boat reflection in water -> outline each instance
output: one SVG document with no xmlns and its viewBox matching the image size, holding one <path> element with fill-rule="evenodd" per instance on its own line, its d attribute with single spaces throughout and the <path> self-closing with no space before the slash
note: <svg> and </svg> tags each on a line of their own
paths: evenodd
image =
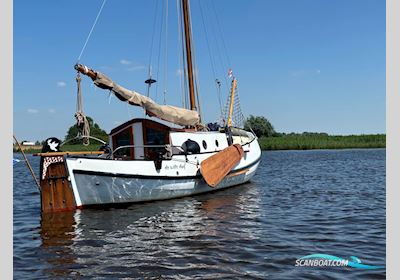
<svg viewBox="0 0 400 280">
<path fill-rule="evenodd" d="M 129 207 L 97 210 L 88 209 L 69 212 L 42 214 L 41 230 L 42 248 L 47 252 L 49 268 L 45 273 L 50 277 L 85 277 L 89 276 L 121 278 L 125 277 L 142 278 L 165 277 L 169 278 L 202 275 L 206 270 L 209 277 L 231 275 L 221 263 L 227 259 L 231 242 L 247 242 L 251 236 L 246 228 L 246 222 L 253 220 L 256 213 L 246 208 L 256 209 L 259 203 L 258 196 L 253 193 L 258 191 L 249 183 L 222 192 L 154 203 L 145 203 L 130 205 Z M 238 229 L 237 223 L 243 223 L 243 227 Z"/>
<path fill-rule="evenodd" d="M 42 257 L 44 257 L 48 264 L 44 272 L 46 274 L 50 277 L 65 277 L 74 275 L 79 276 L 79 274 L 71 270 L 77 262 L 76 257 L 72 248 L 74 245 L 74 240 L 76 228 L 75 216 L 79 214 L 68 210 L 67 212 L 42 213 L 41 218 L 41 229 L 40 234 L 42 242 L 42 250 L 43 252 Z"/>
</svg>

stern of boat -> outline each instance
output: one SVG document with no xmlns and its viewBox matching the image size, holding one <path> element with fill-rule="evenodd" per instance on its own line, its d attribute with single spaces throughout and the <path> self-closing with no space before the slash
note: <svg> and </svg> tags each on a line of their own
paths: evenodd
<svg viewBox="0 0 400 280">
<path fill-rule="evenodd" d="M 76 209 L 76 205 L 74 196 L 67 169 L 65 155 L 63 155 L 59 148 L 61 143 L 59 139 L 53 137 L 45 140 L 45 142 L 42 148 L 42 152 L 39 154 L 40 158 L 40 186 L 41 208 L 42 212 L 50 212 L 67 211 Z"/>
</svg>

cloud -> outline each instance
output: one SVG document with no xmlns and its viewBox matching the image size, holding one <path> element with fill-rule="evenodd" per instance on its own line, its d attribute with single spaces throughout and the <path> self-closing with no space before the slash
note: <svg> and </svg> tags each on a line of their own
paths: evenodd
<svg viewBox="0 0 400 280">
<path fill-rule="evenodd" d="M 55 114 L 56 110 L 51 108 L 52 109 L 48 109 L 48 112 L 53 114 L 54 112 Z"/>
<path fill-rule="evenodd" d="M 115 125 L 119 125 L 123 123 L 120 121 L 114 121 L 113 125 L 114 124 Z"/>
<path fill-rule="evenodd" d="M 121 64 L 126 65 L 130 65 L 133 63 L 130 61 L 125 59 L 121 59 L 120 62 Z"/>
<path fill-rule="evenodd" d="M 36 114 L 40 111 L 39 110 L 30 108 L 31 109 L 27 109 L 27 112 L 31 114 Z"/>
<path fill-rule="evenodd" d="M 321 70 L 317 69 L 316 72 L 318 74 L 322 73 L 321 72 Z"/>
<path fill-rule="evenodd" d="M 128 71 L 133 71 L 142 70 L 146 68 L 146 66 L 139 63 L 136 63 L 126 59 L 122 59 L 121 58 L 120 63 L 125 66 L 130 66 L 124 69 Z"/>
<path fill-rule="evenodd" d="M 66 86 L 66 82 L 62 81 L 58 81 L 57 83 L 57 87 L 65 87 Z"/>
<path fill-rule="evenodd" d="M 133 71 L 142 70 L 146 68 L 144 65 L 138 65 L 134 66 L 127 68 L 128 71 Z"/>
</svg>

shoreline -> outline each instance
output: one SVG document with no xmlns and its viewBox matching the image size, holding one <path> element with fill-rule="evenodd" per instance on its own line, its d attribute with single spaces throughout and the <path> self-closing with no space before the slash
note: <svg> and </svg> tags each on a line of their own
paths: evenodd
<svg viewBox="0 0 400 280">
<path fill-rule="evenodd" d="M 378 146 L 376 147 L 346 147 L 328 148 L 324 147 L 318 148 L 296 148 L 298 149 L 292 148 L 284 148 L 278 149 L 280 148 L 274 149 L 265 149 L 261 148 L 261 151 L 302 151 L 321 150 L 345 150 L 358 149 L 362 150 L 375 149 L 386 149 L 386 146 Z M 29 155 L 42 152 L 40 151 L 42 150 L 24 150 L 24 153 Z M 15 153 L 21 154 L 21 151 L 12 150 L 14 154 Z M 99 151 L 96 149 L 94 150 L 88 150 L 88 152 L 93 151 Z M 70 150 L 64 150 L 67 151 L 72 151 Z"/>
<path fill-rule="evenodd" d="M 319 133 L 310 133 L 296 134 L 291 134 L 281 135 L 270 137 L 260 137 L 258 141 L 262 150 L 305 150 L 338 149 L 357 149 L 380 148 L 386 148 L 386 134 L 359 135 L 335 136 Z"/>
<path fill-rule="evenodd" d="M 296 149 L 262 149 L 263 153 L 265 151 L 315 151 L 332 150 L 365 150 L 382 149 L 386 149 L 386 147 L 343 147 L 339 148 L 314 148 Z"/>
<path fill-rule="evenodd" d="M 386 134 L 364 135 L 332 136 L 321 134 L 289 134 L 285 135 L 282 135 L 270 137 L 263 137 L 257 138 L 262 151 L 270 151 L 303 150 L 323 150 L 346 149 L 367 149 L 386 148 Z M 88 146 L 78 145 L 66 145 L 62 147 L 62 151 L 98 151 L 101 145 L 92 145 Z M 30 154 L 41 152 L 41 149 L 33 149 L 25 148 L 23 153 Z M 21 153 L 20 149 L 13 146 L 13 153 Z"/>
</svg>

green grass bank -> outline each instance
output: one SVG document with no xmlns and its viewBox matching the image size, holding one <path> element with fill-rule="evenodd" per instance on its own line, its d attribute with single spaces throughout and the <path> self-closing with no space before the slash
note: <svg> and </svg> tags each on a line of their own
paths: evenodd
<svg viewBox="0 0 400 280">
<path fill-rule="evenodd" d="M 386 134 L 364 135 L 334 136 L 321 133 L 304 133 L 302 134 L 286 134 L 270 137 L 262 137 L 258 139 L 262 150 L 299 150 L 322 149 L 337 149 L 360 148 L 386 148 Z M 61 147 L 61 151 L 97 151 L 101 145 L 97 144 L 92 144 L 88 146 L 78 145 L 65 145 Z M 41 149 L 25 149 L 24 153 L 37 153 L 41 151 Z M 14 146 L 13 151 L 16 152 L 21 152 Z"/>
<path fill-rule="evenodd" d="M 298 150 L 321 149 L 337 149 L 360 148 L 386 148 L 386 134 L 362 135 L 334 136 L 321 133 L 310 134 L 304 133 L 302 134 L 289 134 L 270 137 L 260 137 L 259 142 L 262 150 Z"/>
<path fill-rule="evenodd" d="M 89 146 L 79 145 L 63 145 L 61 148 L 62 151 L 98 151 L 101 145 L 102 144 L 90 144 Z M 39 153 L 41 152 L 41 148 L 39 149 L 33 149 L 25 148 L 24 151 L 26 154 Z M 20 152 L 19 148 L 16 146 L 13 147 L 13 152 Z"/>
</svg>

